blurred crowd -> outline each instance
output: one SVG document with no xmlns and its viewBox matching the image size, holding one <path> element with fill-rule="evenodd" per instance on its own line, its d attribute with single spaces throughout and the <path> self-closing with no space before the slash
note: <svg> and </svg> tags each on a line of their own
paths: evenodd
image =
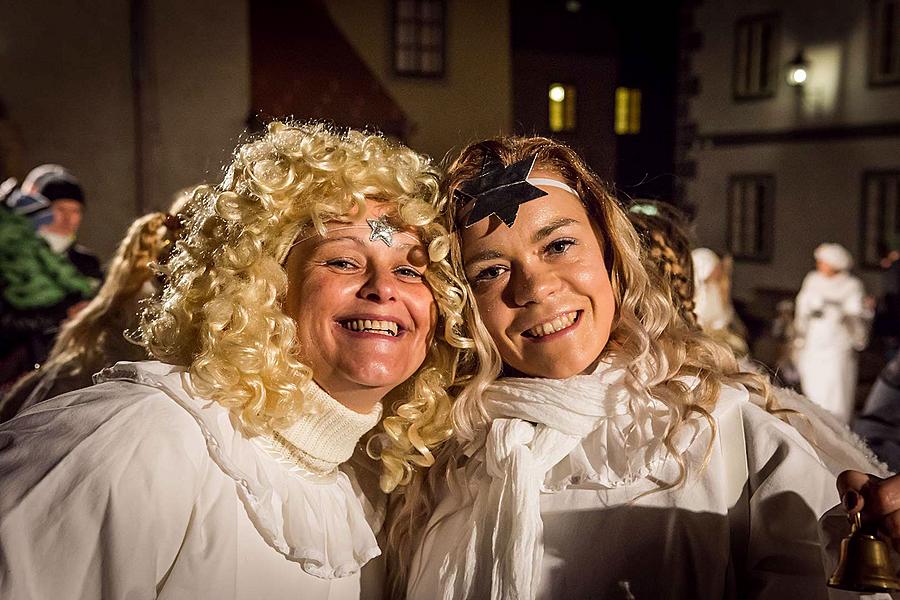
<svg viewBox="0 0 900 600">
<path fill-rule="evenodd" d="M 650 255 L 677 294 L 673 301 L 680 304 L 683 312 L 710 336 L 729 346 L 740 359 L 745 369 L 768 371 L 779 384 L 799 391 L 857 432 L 893 471 L 900 471 L 900 358 L 896 352 L 900 335 L 900 251 L 890 249 L 884 252 L 881 297 L 868 295 L 861 280 L 852 274 L 854 263 L 851 253 L 838 243 L 822 243 L 813 252 L 815 268 L 804 277 L 797 298 L 778 302 L 775 315 L 760 334 L 775 342 L 775 353 L 764 362 L 751 354 L 750 333 L 735 308 L 731 295 L 733 259 L 703 247 L 693 247 L 687 218 L 667 203 L 640 200 L 633 203 L 630 212 L 633 224 L 642 235 Z M 857 400 L 859 354 L 865 350 L 879 352 L 883 368 L 861 404 Z"/>
<path fill-rule="evenodd" d="M 44 399 L 88 386 L 94 373 L 119 360 L 140 360 L 147 357 L 142 347 L 129 340 L 129 332 L 137 324 L 141 300 L 153 294 L 160 285 L 153 268 L 171 249 L 180 226 L 178 212 L 184 208 L 184 195 L 178 196 L 167 214 L 156 212 L 141 216 L 132 223 L 103 272 L 100 259 L 77 240 L 87 199 L 77 178 L 61 165 L 46 164 L 34 168 L 21 183 L 9 178 L 0 186 L 0 332 L 0 422 Z"/>
</svg>

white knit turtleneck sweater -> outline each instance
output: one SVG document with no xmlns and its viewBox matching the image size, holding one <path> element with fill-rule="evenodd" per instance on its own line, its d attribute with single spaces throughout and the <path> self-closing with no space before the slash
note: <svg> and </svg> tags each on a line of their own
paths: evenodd
<svg viewBox="0 0 900 600">
<path fill-rule="evenodd" d="M 348 408 L 333 398 L 314 382 L 310 382 L 304 390 L 304 409 L 298 420 L 289 426 L 273 432 L 273 440 L 280 451 L 286 454 L 303 468 L 317 474 L 325 474 L 333 472 L 338 466 L 350 458 L 359 439 L 377 424 L 381 416 L 382 408 L 380 403 L 376 404 L 369 413 L 358 413 Z"/>
</svg>

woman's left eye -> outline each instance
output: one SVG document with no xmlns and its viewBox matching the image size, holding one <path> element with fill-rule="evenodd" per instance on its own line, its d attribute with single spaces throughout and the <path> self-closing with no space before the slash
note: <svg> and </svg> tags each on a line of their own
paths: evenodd
<svg viewBox="0 0 900 600">
<path fill-rule="evenodd" d="M 341 258 L 337 258 L 326 261 L 326 265 L 342 270 L 348 270 L 352 269 L 357 266 L 351 260 Z"/>
<path fill-rule="evenodd" d="M 415 279 L 419 280 L 423 279 L 424 275 L 418 271 L 411 267 L 405 266 L 403 267 L 398 267 L 395 271 L 396 274 L 402 277 Z"/>
<path fill-rule="evenodd" d="M 557 255 L 566 253 L 570 247 L 574 246 L 576 243 L 575 239 L 565 238 L 555 240 L 547 245 L 545 250 L 549 254 L 553 254 Z"/>
</svg>

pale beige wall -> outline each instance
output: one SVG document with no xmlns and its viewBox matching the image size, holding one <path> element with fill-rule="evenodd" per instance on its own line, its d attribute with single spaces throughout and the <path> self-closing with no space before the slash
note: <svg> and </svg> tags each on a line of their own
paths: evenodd
<svg viewBox="0 0 900 600">
<path fill-rule="evenodd" d="M 129 2 L 65 0 L 26 2 L 0 0 L 0 94 L 24 139 L 26 168 L 48 161 L 66 165 L 81 179 L 87 198 L 87 209 L 80 237 L 105 260 L 109 258 L 131 221 L 142 211 L 167 205 L 171 193 L 183 186 L 220 177 L 219 168 L 228 156 L 249 109 L 249 70 L 247 0 L 204 0 L 188 3 L 166 0 L 146 3 L 144 55 L 150 80 L 143 88 L 143 207 L 139 206 L 136 190 L 136 144 Z"/>
<path fill-rule="evenodd" d="M 716 2 L 704 2 L 695 11 L 697 29 L 703 32 L 703 46 L 693 54 L 694 71 L 701 77 L 701 90 L 692 102 L 691 111 L 700 126 L 700 133 L 715 133 L 756 129 L 785 129 L 840 124 L 865 124 L 900 120 L 900 86 L 868 87 L 867 82 L 868 6 L 865 1 L 823 2 L 816 0 L 721 0 Z M 732 98 L 732 77 L 735 22 L 739 17 L 770 13 L 780 13 L 781 35 L 777 64 L 780 68 L 775 96 L 770 99 L 735 102 Z M 786 84 L 784 68 L 802 49 L 809 64 L 809 78 L 801 93 Z"/>
<path fill-rule="evenodd" d="M 145 93 L 145 196 L 147 209 L 167 206 L 172 195 L 182 187 L 221 180 L 223 167 L 243 130 L 250 107 L 250 69 L 248 9 L 246 0 L 199 0 L 188 2 L 177 0 L 159 0 L 148 4 L 150 9 L 146 52 L 153 84 Z"/>
<path fill-rule="evenodd" d="M 128 3 L 112 0 L 85 2 L 77 0 L 60 0 L 53 2 L 23 2 L 0 0 L 0 94 L 24 139 L 24 164 L 26 169 L 47 162 L 60 163 L 70 168 L 81 180 L 85 190 L 87 208 L 81 238 L 99 253 L 110 254 L 135 213 L 134 147 Z"/>
<path fill-rule="evenodd" d="M 804 274 L 813 268 L 812 251 L 821 242 L 837 242 L 847 247 L 855 256 L 859 256 L 862 176 L 865 170 L 897 168 L 900 155 L 900 140 L 876 139 L 868 140 L 736 147 L 699 152 L 697 177 L 689 186 L 689 196 L 699 207 L 695 225 L 699 243 L 721 252 L 726 248 L 727 190 L 729 175 L 737 173 L 769 173 L 775 176 L 775 222 L 773 257 L 770 263 L 737 262 L 734 272 L 734 294 L 748 300 L 757 286 L 798 290 Z M 879 290 L 878 271 L 858 270 L 871 293 Z"/>
<path fill-rule="evenodd" d="M 413 148 L 439 159 L 446 153 L 476 139 L 510 132 L 512 124 L 512 97 L 509 1 L 447 0 L 447 57 L 445 78 L 435 80 L 400 77 L 394 75 L 391 64 L 391 5 L 389 0 L 328 0 L 326 4 L 335 22 L 394 99 L 413 123 L 413 132 L 408 141 Z"/>
</svg>

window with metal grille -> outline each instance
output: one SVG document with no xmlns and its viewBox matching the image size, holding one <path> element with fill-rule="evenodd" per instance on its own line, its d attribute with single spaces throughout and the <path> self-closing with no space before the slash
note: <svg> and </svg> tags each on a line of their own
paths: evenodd
<svg viewBox="0 0 900 600">
<path fill-rule="evenodd" d="M 730 176 L 728 185 L 727 244 L 729 252 L 737 259 L 768 261 L 772 259 L 772 245 L 774 225 L 774 202 L 775 180 L 771 174 L 740 174 Z"/>
<path fill-rule="evenodd" d="M 573 131 L 576 127 L 576 88 L 572 85 L 557 83 L 552 83 L 548 89 L 548 108 L 549 128 L 551 132 L 558 132 Z"/>
<path fill-rule="evenodd" d="M 869 267 L 878 267 L 882 257 L 891 249 L 900 249 L 900 170 L 886 170 L 884 171 L 868 171 L 863 174 L 861 215 L 862 219 L 861 253 L 863 265 Z"/>
<path fill-rule="evenodd" d="M 421 77 L 440 77 L 444 75 L 445 63 L 445 2 L 441 0 L 393 0 L 393 64 L 395 73 L 399 75 Z"/>
<path fill-rule="evenodd" d="M 870 41 L 869 70 L 869 82 L 873 85 L 900 84 L 900 0 L 870 0 L 870 25 L 869 29 Z"/>
<path fill-rule="evenodd" d="M 776 89 L 778 67 L 778 15 L 762 15 L 742 18 L 736 23 L 735 32 L 733 90 L 735 99 L 752 99 L 772 97 Z"/>
</svg>

